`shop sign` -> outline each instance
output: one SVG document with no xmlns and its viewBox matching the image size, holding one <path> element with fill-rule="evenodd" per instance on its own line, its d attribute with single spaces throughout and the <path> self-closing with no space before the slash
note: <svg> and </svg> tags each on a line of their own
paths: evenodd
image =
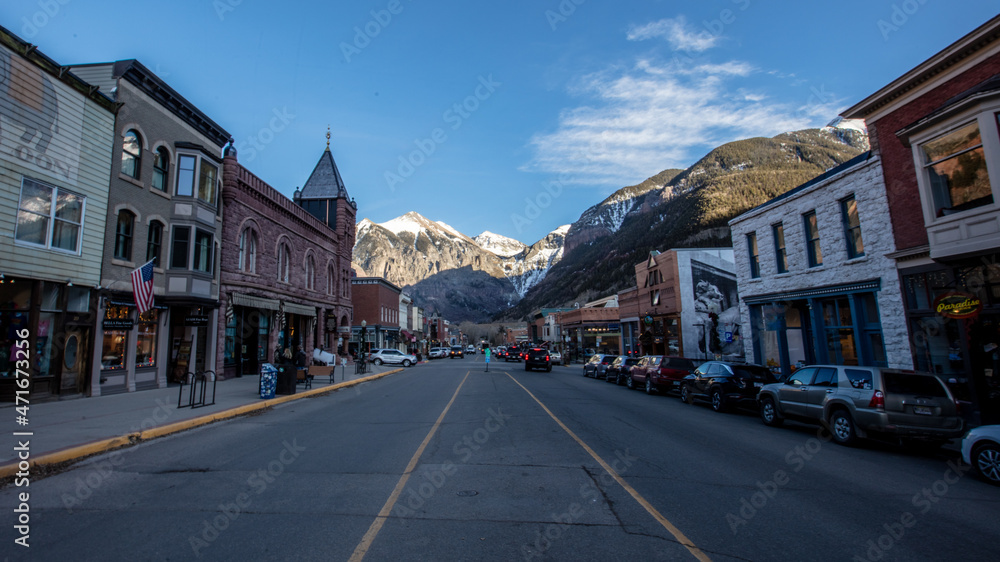
<svg viewBox="0 0 1000 562">
<path fill-rule="evenodd" d="M 102 323 L 103 330 L 107 331 L 126 330 L 132 330 L 134 325 L 133 320 L 129 319 L 105 319 Z"/>
<path fill-rule="evenodd" d="M 934 309 L 938 314 L 947 318 L 958 319 L 972 318 L 979 314 L 983 307 L 981 299 L 973 295 L 960 292 L 949 292 L 938 297 L 934 302 Z"/>
<path fill-rule="evenodd" d="M 203 315 L 193 315 L 185 318 L 184 323 L 185 327 L 203 327 L 208 325 L 209 316 Z"/>
<path fill-rule="evenodd" d="M 654 320 L 652 316 L 650 315 L 646 315 L 643 320 L 646 325 L 652 325 Z"/>
</svg>

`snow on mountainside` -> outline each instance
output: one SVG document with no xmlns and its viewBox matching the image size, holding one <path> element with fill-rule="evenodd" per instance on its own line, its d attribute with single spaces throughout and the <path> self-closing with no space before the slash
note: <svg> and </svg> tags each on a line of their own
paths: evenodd
<svg viewBox="0 0 1000 562">
<path fill-rule="evenodd" d="M 528 246 L 516 240 L 486 231 L 473 239 L 443 222 L 432 221 L 413 211 L 402 216 L 380 224 L 364 219 L 357 224 L 353 264 L 359 275 L 382 277 L 407 290 L 430 311 L 440 311 L 453 320 L 482 320 L 517 303 L 529 289 L 543 279 L 551 267 L 561 258 L 564 239 L 569 226 L 561 227 L 533 245 Z"/>
<path fill-rule="evenodd" d="M 480 247 L 501 257 L 510 257 L 518 254 L 529 246 L 517 240 L 501 235 L 487 231 L 485 231 L 473 239 Z"/>
</svg>

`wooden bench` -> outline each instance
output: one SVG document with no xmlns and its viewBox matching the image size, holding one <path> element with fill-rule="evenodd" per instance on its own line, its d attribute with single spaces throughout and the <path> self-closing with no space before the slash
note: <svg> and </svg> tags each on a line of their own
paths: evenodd
<svg viewBox="0 0 1000 562">
<path fill-rule="evenodd" d="M 335 366 L 320 366 L 314 365 L 308 367 L 308 370 L 300 371 L 300 377 L 306 380 L 306 388 L 311 388 L 311 382 L 314 377 L 329 377 L 329 384 L 333 384 L 335 380 Z"/>
</svg>

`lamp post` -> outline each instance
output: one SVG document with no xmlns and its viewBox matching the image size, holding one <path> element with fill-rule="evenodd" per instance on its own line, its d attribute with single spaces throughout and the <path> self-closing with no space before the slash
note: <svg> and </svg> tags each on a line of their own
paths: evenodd
<svg viewBox="0 0 1000 562">
<path fill-rule="evenodd" d="M 366 348 L 367 324 L 366 320 L 362 320 L 361 324 L 359 360 L 356 369 L 357 374 L 362 374 L 367 372 L 367 353 Z"/>
</svg>

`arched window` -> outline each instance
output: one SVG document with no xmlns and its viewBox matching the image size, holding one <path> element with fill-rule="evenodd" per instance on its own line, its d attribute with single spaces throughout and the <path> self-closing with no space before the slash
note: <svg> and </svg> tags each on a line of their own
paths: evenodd
<svg viewBox="0 0 1000 562">
<path fill-rule="evenodd" d="M 290 273 L 291 252 L 287 244 L 283 242 L 279 245 L 278 252 L 278 258 L 277 279 L 282 282 L 289 283 Z"/>
<path fill-rule="evenodd" d="M 153 173 L 152 184 L 154 188 L 166 192 L 168 184 L 169 154 L 165 147 L 159 147 L 154 154 L 153 167 Z"/>
<path fill-rule="evenodd" d="M 328 273 L 327 294 L 334 295 L 336 290 L 336 283 L 334 266 L 331 263 L 328 267 Z"/>
<path fill-rule="evenodd" d="M 309 255 L 306 260 L 306 289 L 311 290 L 315 290 L 315 266 L 313 256 Z"/>
<path fill-rule="evenodd" d="M 115 246 L 114 257 L 120 260 L 131 261 L 132 253 L 132 243 L 135 215 L 131 212 L 127 210 L 121 210 L 118 215 L 116 230 Z"/>
<path fill-rule="evenodd" d="M 121 173 L 126 175 L 135 179 L 140 179 L 141 147 L 141 138 L 135 130 L 130 130 L 125 133 L 123 140 L 123 147 L 121 169 Z"/>
<path fill-rule="evenodd" d="M 249 228 L 245 228 L 241 234 L 239 240 L 239 270 L 249 273 L 255 273 L 256 269 L 256 258 L 258 241 L 256 232 Z"/>
<path fill-rule="evenodd" d="M 152 221 L 148 228 L 146 261 L 153 260 L 154 267 L 160 267 L 162 263 L 160 259 L 161 255 L 163 223 L 156 221 Z"/>
</svg>

